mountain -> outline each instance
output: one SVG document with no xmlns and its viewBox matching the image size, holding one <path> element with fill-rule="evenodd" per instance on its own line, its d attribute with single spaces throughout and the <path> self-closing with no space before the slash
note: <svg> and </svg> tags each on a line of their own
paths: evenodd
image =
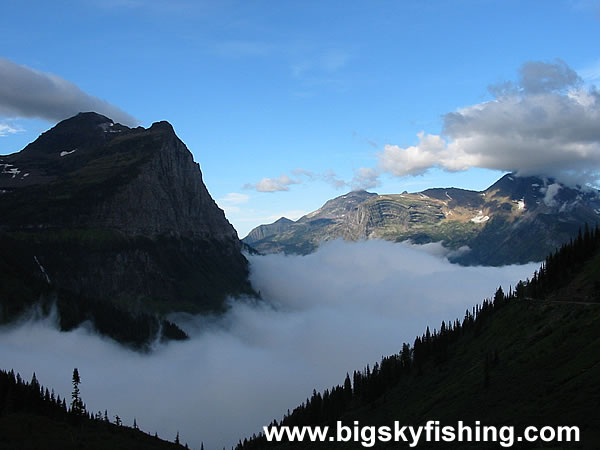
<svg viewBox="0 0 600 450">
<path fill-rule="evenodd" d="M 500 287 L 492 298 L 466 311 L 464 318 L 442 322 L 438 330 L 427 329 L 410 344 L 399 345 L 400 353 L 385 357 L 379 362 L 347 375 L 345 381 L 321 393 L 316 391 L 303 403 L 274 423 L 279 426 L 330 426 L 330 436 L 334 434 L 337 419 L 352 429 L 357 420 L 360 426 L 393 426 L 393 422 L 416 427 L 436 419 L 443 426 L 456 426 L 459 420 L 472 427 L 478 420 L 482 425 L 515 426 L 515 448 L 573 448 L 598 449 L 600 444 L 600 416 L 596 413 L 600 400 L 600 327 L 600 228 L 592 232 L 588 230 L 547 258 L 531 281 L 519 283 L 506 294 Z M 526 426 L 579 426 L 582 442 L 517 443 L 516 438 Z M 261 435 L 240 442 L 236 450 L 296 448 L 297 442 L 269 442 Z M 428 443 L 421 439 L 418 448 L 485 449 L 499 448 L 499 444 L 491 442 L 460 442 Z M 364 448 L 360 439 L 344 443 L 326 441 L 311 443 L 306 438 L 299 447 L 310 449 Z M 397 448 L 403 444 L 378 442 L 373 448 Z M 362 443 L 370 437 L 365 434 Z"/>
<path fill-rule="evenodd" d="M 380 195 L 363 191 L 355 191 L 328 201 L 319 209 L 302 217 L 295 222 L 280 219 L 275 223 L 254 228 L 242 241 L 263 253 L 274 253 L 278 252 L 306 254 L 315 250 L 321 242 L 339 238 L 351 241 L 363 239 L 384 239 L 398 242 L 409 240 L 419 244 L 440 241 L 450 250 L 459 250 L 451 256 L 452 261 L 470 265 L 501 265 L 542 260 L 546 255 L 574 236 L 585 223 L 593 225 L 600 219 L 600 196 L 597 190 L 586 187 L 570 187 L 548 178 L 526 177 L 507 174 L 483 192 L 452 188 L 436 188 L 414 193 Z"/>
<path fill-rule="evenodd" d="M 81 113 L 56 125 L 18 153 L 0 157 L 0 316 L 6 321 L 41 299 L 46 305 L 55 302 L 58 306 L 62 328 L 69 329 L 88 319 L 93 321 L 97 327 L 116 338 L 137 340 L 136 334 L 151 336 L 161 325 L 139 317 L 176 311 L 203 312 L 223 310 L 227 295 L 254 294 L 248 279 L 248 264 L 241 252 L 242 245 L 235 231 L 206 189 L 199 166 L 193 159 L 192 155 L 167 121 L 155 123 L 149 128 L 128 128 L 96 113 Z M 163 331 L 171 329 L 164 321 Z M 124 323 L 114 324 L 118 317 Z"/>
</svg>

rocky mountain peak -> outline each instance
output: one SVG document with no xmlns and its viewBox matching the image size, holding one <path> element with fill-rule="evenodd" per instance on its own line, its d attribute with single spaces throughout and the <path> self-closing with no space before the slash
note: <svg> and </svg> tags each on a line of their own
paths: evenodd
<svg viewBox="0 0 600 450">
<path fill-rule="evenodd" d="M 157 122 L 148 128 L 127 128 L 97 113 L 81 113 L 56 125 L 20 152 L 0 158 L 0 240 L 7 239 L 24 257 L 27 266 L 39 260 L 53 285 L 88 298 L 110 297 L 138 305 L 146 300 L 159 304 L 166 311 L 221 308 L 226 295 L 253 292 L 247 278 L 247 266 L 236 231 L 211 197 L 203 181 L 199 165 L 168 122 Z M 33 275 L 39 275 L 40 270 L 36 262 L 31 269 Z M 29 236 L 22 241 L 12 242 L 12 236 Z M 8 267 L 15 261 L 6 261 Z"/>
</svg>

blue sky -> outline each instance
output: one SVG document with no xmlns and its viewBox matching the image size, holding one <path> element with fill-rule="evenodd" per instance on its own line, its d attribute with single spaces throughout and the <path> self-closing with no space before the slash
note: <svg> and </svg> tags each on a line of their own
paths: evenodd
<svg viewBox="0 0 600 450">
<path fill-rule="evenodd" d="M 91 0 L 44 2 L 4 1 L 0 21 L 3 60 L 67 82 L 67 86 L 116 106 L 147 128 L 154 121 L 168 120 L 201 165 L 206 185 L 243 238 L 252 227 L 285 216 L 293 218 L 320 207 L 325 201 L 359 186 L 383 194 L 444 186 L 483 189 L 508 170 L 555 175 L 566 171 L 594 184 L 600 159 L 600 101 L 593 85 L 600 82 L 600 1 L 569 1 L 285 1 Z M 0 89 L 0 154 L 15 153 L 60 119 L 42 107 L 27 106 L 10 96 L 10 80 L 0 80 L 8 88 Z M 522 122 L 537 123 L 536 127 L 522 127 Z M 38 100 L 46 95 L 34 91 Z M 497 129 L 508 130 L 499 137 Z"/>
</svg>

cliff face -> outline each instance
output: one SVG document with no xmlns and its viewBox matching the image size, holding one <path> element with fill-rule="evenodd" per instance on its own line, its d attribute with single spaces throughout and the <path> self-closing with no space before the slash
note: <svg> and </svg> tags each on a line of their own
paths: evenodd
<svg viewBox="0 0 600 450">
<path fill-rule="evenodd" d="M 100 203 L 94 211 L 91 221 L 103 227 L 117 229 L 129 234 L 151 236 L 165 235 L 194 238 L 222 240 L 228 242 L 239 250 L 240 246 L 236 231 L 227 220 L 208 192 L 203 182 L 199 165 L 193 161 L 192 155 L 183 143 L 176 136 L 170 124 L 162 122 L 153 125 L 148 131 L 158 135 L 158 150 L 154 152 L 147 162 L 141 166 L 136 177 L 128 183 L 115 195 Z"/>
<path fill-rule="evenodd" d="M 208 193 L 198 164 L 167 122 L 154 123 L 149 129 L 130 129 L 96 113 L 83 113 L 58 124 L 20 152 L 0 158 L 0 266 L 11 267 L 12 275 L 2 274 L 4 284 L 15 287 L 9 292 L 0 290 L 0 302 L 6 317 L 17 305 L 30 303 L 43 291 L 74 299 L 74 303 L 106 301 L 130 312 L 210 311 L 222 309 L 227 295 L 254 294 L 248 280 L 247 261 L 241 253 L 241 244 L 234 229 Z M 18 289 L 19 284 L 26 284 L 32 286 L 39 284 L 44 289 Z"/>
</svg>

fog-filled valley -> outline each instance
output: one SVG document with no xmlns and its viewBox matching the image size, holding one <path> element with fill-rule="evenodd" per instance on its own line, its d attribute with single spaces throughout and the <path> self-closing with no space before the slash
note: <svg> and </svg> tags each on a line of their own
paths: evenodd
<svg viewBox="0 0 600 450">
<path fill-rule="evenodd" d="M 252 283 L 263 299 L 231 299 L 229 312 L 221 316 L 205 317 L 175 314 L 170 317 L 192 337 L 189 341 L 156 344 L 150 353 L 138 353 L 94 333 L 88 325 L 69 332 L 58 332 L 54 316 L 41 319 L 33 314 L 16 324 L 3 327 L 1 333 L 4 344 L 0 349 L 2 368 L 18 371 L 28 380 L 34 371 L 42 384 L 69 398 L 73 368 L 77 367 L 81 376 L 81 394 L 89 411 L 107 410 L 112 420 L 117 413 L 128 426 L 135 419 L 142 430 L 170 440 L 179 432 L 181 441 L 195 448 L 229 448 L 304 401 L 314 389 L 321 390 L 342 382 L 346 374 L 398 351 L 404 341 L 410 343 L 428 327 L 437 328 L 442 321 L 463 317 L 466 309 L 491 296 L 500 284 L 506 290 L 520 279 L 529 278 L 539 264 L 498 267 L 465 267 L 449 263 L 441 244 L 414 246 L 375 240 L 355 243 L 336 241 L 325 244 L 315 253 L 305 256 L 249 256 Z"/>
</svg>

